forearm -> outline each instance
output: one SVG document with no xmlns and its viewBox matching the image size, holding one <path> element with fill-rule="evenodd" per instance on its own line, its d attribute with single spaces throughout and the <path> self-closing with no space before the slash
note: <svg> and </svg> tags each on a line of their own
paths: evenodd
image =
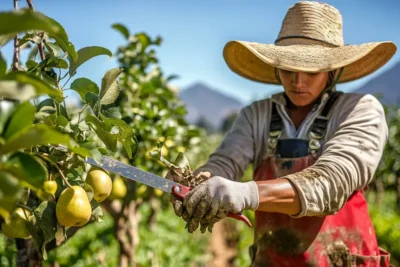
<svg viewBox="0 0 400 267">
<path fill-rule="evenodd" d="M 295 215 L 301 212 L 301 206 L 297 191 L 290 182 L 286 179 L 273 179 L 275 180 L 261 181 L 257 181 L 258 190 L 259 194 L 259 204 L 258 211 L 269 212 L 277 212 L 286 214 L 291 215 Z"/>
</svg>

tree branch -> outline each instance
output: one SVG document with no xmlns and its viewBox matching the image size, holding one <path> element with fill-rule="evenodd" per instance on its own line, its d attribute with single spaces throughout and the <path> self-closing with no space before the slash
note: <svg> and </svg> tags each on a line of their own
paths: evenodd
<svg viewBox="0 0 400 267">
<path fill-rule="evenodd" d="M 33 4 L 31 0 L 26 0 L 27 3 L 29 7 L 32 11 L 35 11 Z"/>
<path fill-rule="evenodd" d="M 12 70 L 14 71 L 18 71 L 19 69 L 20 53 L 19 42 L 19 38 L 17 33 L 16 36 L 14 38 L 14 51 L 13 62 L 13 66 Z M 18 9 L 18 0 L 14 0 L 14 10 L 17 11 Z"/>
<path fill-rule="evenodd" d="M 38 50 L 42 61 L 43 60 L 45 59 L 44 47 L 42 42 L 38 44 Z M 34 13 L 35 9 L 33 5 L 32 0 L 26 0 L 27 3 L 31 11 L 32 10 Z M 40 36 L 43 40 L 44 33 L 42 33 L 41 32 Z"/>
</svg>

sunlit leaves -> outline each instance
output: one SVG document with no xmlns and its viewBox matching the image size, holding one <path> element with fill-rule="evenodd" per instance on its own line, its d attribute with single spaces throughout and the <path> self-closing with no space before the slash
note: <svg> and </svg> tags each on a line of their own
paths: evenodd
<svg viewBox="0 0 400 267">
<path fill-rule="evenodd" d="M 36 110 L 34 106 L 28 102 L 25 102 L 25 103 L 18 105 L 16 109 L 11 116 L 10 121 L 9 121 L 4 133 L 3 136 L 6 139 L 8 139 L 22 130 L 27 127 L 33 126 L 32 125 L 34 116 Z"/>
<path fill-rule="evenodd" d="M 73 45 L 69 42 L 68 37 L 63 27 L 56 21 L 38 12 L 34 12 L 28 9 L 23 9 L 23 10 L 11 12 L 0 12 L 0 21 L 8 23 L 0 23 L 0 35 L 4 35 L 8 36 L 12 34 L 14 35 L 18 33 L 25 32 L 32 30 L 35 30 L 47 32 L 50 36 L 54 38 L 59 46 L 72 58 L 72 61 L 77 61 L 78 56 Z"/>
<path fill-rule="evenodd" d="M 0 185 L 1 183 L 0 190 L 0 216 L 6 219 L 9 215 L 9 212 L 14 208 L 16 203 L 23 195 L 23 190 L 20 186 L 18 179 L 6 172 L 0 171 Z"/>
<path fill-rule="evenodd" d="M 123 69 L 117 68 L 113 68 L 106 73 L 102 79 L 101 89 L 100 94 L 100 103 L 104 105 L 112 104 L 117 98 L 119 94 L 119 89 L 117 81 L 117 77 L 122 73 Z"/>
<path fill-rule="evenodd" d="M 56 100 L 56 101 L 61 102 L 63 98 L 62 92 L 53 88 L 43 81 L 36 77 L 24 72 L 10 72 L 3 77 L 0 81 L 0 98 L 17 99 L 15 100 L 25 101 L 30 99 L 36 96 L 44 95 L 48 95 Z"/>
<path fill-rule="evenodd" d="M 45 145 L 52 144 L 56 145 L 60 144 L 69 145 L 70 143 L 70 137 L 55 130 L 45 125 L 40 124 L 29 127 L 8 139 L 0 148 L 0 154 L 5 154 L 11 152 L 16 151 L 23 148 L 29 148 L 35 145 Z"/>
<path fill-rule="evenodd" d="M 30 232 L 34 240 L 34 243 L 37 250 L 40 251 L 44 259 L 47 259 L 47 253 L 45 245 L 54 239 L 57 231 L 56 206 L 56 202 L 43 201 L 37 208 L 33 210 L 33 216 L 31 221 L 28 225 L 29 232 Z"/>
<path fill-rule="evenodd" d="M 77 92 L 80 96 L 83 101 L 85 101 L 85 97 L 88 92 L 90 92 L 97 95 L 99 93 L 99 89 L 96 83 L 86 78 L 79 78 L 75 80 L 74 80 L 71 85 L 71 89 Z"/>
<path fill-rule="evenodd" d="M 88 115 L 86 118 L 86 122 L 91 128 L 91 129 L 95 131 L 97 135 L 104 143 L 110 150 L 114 151 L 116 150 L 117 140 L 117 136 L 110 133 L 112 126 L 106 124 L 102 122 L 97 118 L 94 116 Z"/>
<path fill-rule="evenodd" d="M 6 61 L 3 56 L 1 52 L 0 53 L 0 78 L 4 76 L 6 72 L 7 68 Z"/>
<path fill-rule="evenodd" d="M 28 186 L 32 188 L 40 188 L 47 179 L 48 174 L 47 169 L 32 156 L 21 152 L 15 152 L 1 167 L 1 169 L 11 174 L 15 177 L 22 181 L 24 186 Z"/>
<path fill-rule="evenodd" d="M 78 67 L 83 64 L 83 63 L 96 56 L 103 55 L 108 55 L 110 58 L 112 55 L 111 51 L 105 48 L 97 46 L 92 46 L 90 47 L 85 47 L 81 49 L 77 52 L 78 54 L 78 59 L 76 62 L 72 62 L 69 69 L 69 73 L 71 76 L 74 75 Z"/>
<path fill-rule="evenodd" d="M 124 25 L 117 23 L 116 23 L 112 25 L 112 29 L 113 28 L 118 31 L 127 39 L 128 39 L 130 35 L 129 31 Z"/>
</svg>

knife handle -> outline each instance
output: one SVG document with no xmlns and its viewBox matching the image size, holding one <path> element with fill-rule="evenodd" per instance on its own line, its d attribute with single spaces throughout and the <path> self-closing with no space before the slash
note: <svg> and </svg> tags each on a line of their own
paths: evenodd
<svg viewBox="0 0 400 267">
<path fill-rule="evenodd" d="M 186 186 L 180 185 L 175 185 L 172 187 L 172 191 L 175 196 L 182 200 L 183 200 L 186 195 L 188 194 L 191 189 L 191 188 Z M 228 217 L 236 219 L 244 222 L 250 227 L 252 227 L 252 225 L 249 219 L 244 215 L 240 213 L 241 214 L 238 214 L 228 213 L 227 216 Z"/>
</svg>

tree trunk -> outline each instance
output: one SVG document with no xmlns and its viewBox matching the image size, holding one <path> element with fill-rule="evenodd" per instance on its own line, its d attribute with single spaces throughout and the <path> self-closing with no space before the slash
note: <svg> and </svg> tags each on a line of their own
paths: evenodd
<svg viewBox="0 0 400 267">
<path fill-rule="evenodd" d="M 122 208 L 115 223 L 115 231 L 116 235 L 120 248 L 120 252 L 119 267 L 126 267 L 130 266 L 132 267 L 136 266 L 135 261 L 135 249 L 139 242 L 138 228 L 138 224 L 140 219 L 137 210 L 136 202 L 132 199 L 131 201 L 123 203 Z"/>
<path fill-rule="evenodd" d="M 150 230 L 154 231 L 156 226 L 156 223 L 157 215 L 159 211 L 159 202 L 157 198 L 154 194 L 154 190 L 152 189 L 147 189 L 152 191 L 148 192 L 150 193 L 149 198 L 149 200 L 148 200 L 151 206 L 151 209 L 150 214 L 147 221 L 147 225 L 149 226 Z"/>
<path fill-rule="evenodd" d="M 41 266 L 41 262 L 42 256 L 37 251 L 34 246 L 33 240 L 31 239 L 16 239 L 17 254 L 16 259 L 16 266 L 19 267 L 34 267 Z"/>
<path fill-rule="evenodd" d="M 239 236 L 237 231 L 235 222 L 230 221 L 224 219 L 214 225 L 211 237 L 211 249 L 212 259 L 209 266 L 222 267 L 227 267 L 234 266 L 234 262 L 236 258 L 238 253 L 237 248 L 239 241 Z"/>
</svg>

